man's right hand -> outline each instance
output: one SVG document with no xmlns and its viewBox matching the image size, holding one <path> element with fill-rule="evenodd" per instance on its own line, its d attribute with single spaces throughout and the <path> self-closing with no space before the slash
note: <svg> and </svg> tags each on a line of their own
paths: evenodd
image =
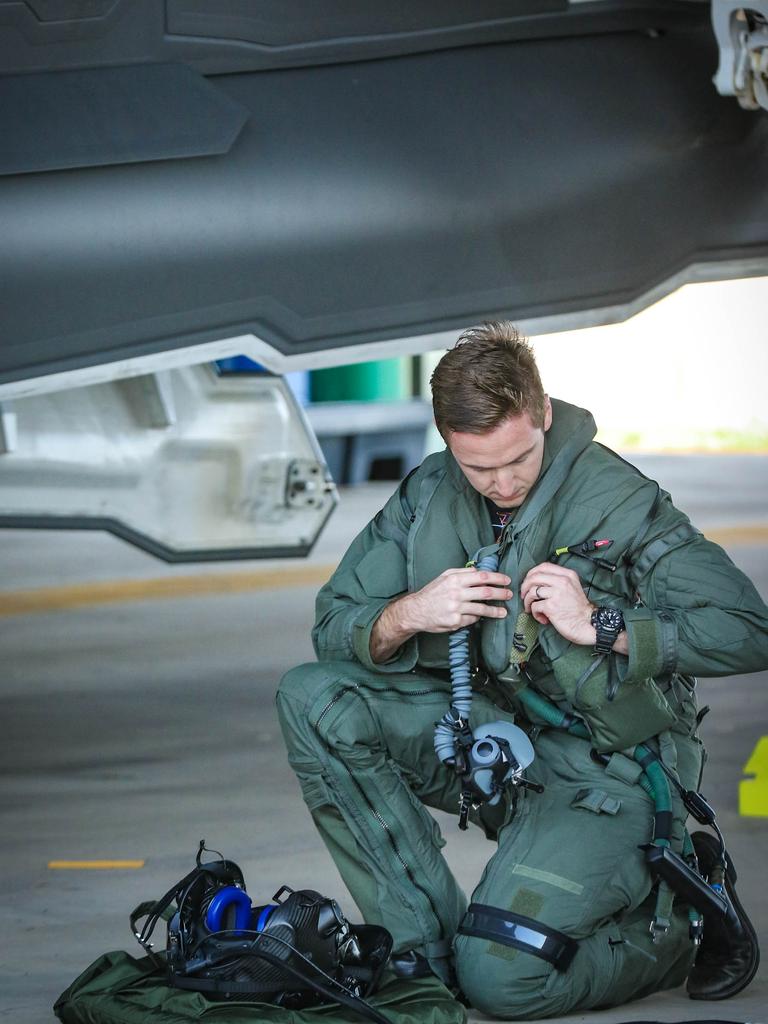
<svg viewBox="0 0 768 1024">
<path fill-rule="evenodd" d="M 419 632 L 439 633 L 450 632 L 473 624 L 483 617 L 504 618 L 507 613 L 505 608 L 484 602 L 510 600 L 514 594 L 507 588 L 511 580 L 507 575 L 498 572 L 480 571 L 474 568 L 460 568 L 447 570 L 420 590 L 400 597 L 386 607 L 374 625 L 371 635 L 370 648 L 372 660 L 379 663 L 388 660 L 403 643 Z"/>
</svg>

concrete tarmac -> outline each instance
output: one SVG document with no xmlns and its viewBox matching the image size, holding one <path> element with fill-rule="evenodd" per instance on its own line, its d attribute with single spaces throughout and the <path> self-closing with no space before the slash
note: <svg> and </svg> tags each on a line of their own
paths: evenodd
<svg viewBox="0 0 768 1024">
<path fill-rule="evenodd" d="M 350 917 L 356 917 L 351 900 L 313 828 L 285 758 L 274 712 L 273 691 L 288 667 L 313 657 L 309 637 L 317 583 L 393 487 L 377 484 L 349 490 L 308 562 L 168 567 L 106 535 L 0 530 L 0 718 L 2 722 L 0 827 L 2 940 L 0 956 L 0 1019 L 26 1024 L 52 1020 L 53 999 L 101 952 L 119 947 L 140 955 L 128 928 L 128 913 L 137 903 L 158 896 L 191 868 L 200 837 L 241 865 L 253 898 L 266 902 L 282 884 L 313 887 L 338 898 Z M 712 708 L 701 730 L 710 755 L 703 790 L 715 805 L 739 873 L 739 893 L 768 948 L 768 892 L 764 883 L 768 845 L 768 816 L 746 817 L 739 815 L 739 783 L 758 740 L 768 733 L 768 672 L 700 682 L 699 700 Z M 633 460 L 658 479 L 704 531 L 720 541 L 768 597 L 768 457 L 644 457 Z M 560 1019 L 599 1022 L 714 1020 L 768 1022 L 768 965 L 742 995 L 723 1003 L 692 1003 L 681 989 L 608 1011 Z M 448 859 L 467 893 L 475 886 L 491 848 L 479 834 L 459 832 L 452 817 L 440 815 Z M 143 867 L 66 869 L 48 867 L 52 861 L 143 861 Z M 206 587 L 189 587 L 189 580 L 207 577 Z M 153 586 L 156 580 L 176 581 L 171 589 Z"/>
</svg>

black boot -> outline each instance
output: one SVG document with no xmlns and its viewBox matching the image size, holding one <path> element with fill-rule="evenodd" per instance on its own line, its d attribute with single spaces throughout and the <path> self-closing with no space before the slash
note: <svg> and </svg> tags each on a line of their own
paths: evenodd
<svg viewBox="0 0 768 1024">
<path fill-rule="evenodd" d="M 723 917 L 710 914 L 705 916 L 703 938 L 696 960 L 687 980 L 687 990 L 691 999 L 716 1000 L 729 998 L 740 992 L 752 981 L 759 964 L 759 948 L 755 931 L 736 895 L 735 884 L 737 876 L 733 864 L 729 863 L 724 882 L 730 906 L 727 914 Z M 701 874 L 709 880 L 720 855 L 720 844 L 714 836 L 704 832 L 697 832 L 691 836 L 697 857 Z"/>
<path fill-rule="evenodd" d="M 410 950 L 405 952 L 392 955 L 390 959 L 390 966 L 398 978 L 407 979 L 426 977 L 433 973 L 428 961 L 424 956 L 414 950 Z"/>
<path fill-rule="evenodd" d="M 401 979 L 413 979 L 434 976 L 448 988 L 453 990 L 456 986 L 456 978 L 452 958 L 448 956 L 433 957 L 431 960 L 416 950 L 410 950 L 394 954 L 390 958 L 389 965 L 397 977 Z"/>
</svg>

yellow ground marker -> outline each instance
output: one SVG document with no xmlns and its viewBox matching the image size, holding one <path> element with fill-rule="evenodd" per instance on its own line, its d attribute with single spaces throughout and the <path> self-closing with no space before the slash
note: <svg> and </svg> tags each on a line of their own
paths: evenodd
<svg viewBox="0 0 768 1024">
<path fill-rule="evenodd" d="M 64 610 L 101 604 L 231 593 L 309 585 L 318 587 L 330 577 L 336 565 L 307 565 L 302 567 L 252 572 L 213 573 L 159 578 L 91 582 L 58 587 L 49 587 L 31 590 L 0 592 L 0 616 Z"/>
<path fill-rule="evenodd" d="M 741 816 L 756 817 L 768 817 L 768 737 L 761 737 L 758 742 L 751 756 L 743 770 L 745 774 L 751 774 L 755 778 L 742 780 L 739 787 L 739 812 Z"/>
<path fill-rule="evenodd" d="M 145 860 L 53 860 L 48 863 L 48 868 L 52 870 L 114 870 L 139 869 L 145 866 Z"/>
</svg>

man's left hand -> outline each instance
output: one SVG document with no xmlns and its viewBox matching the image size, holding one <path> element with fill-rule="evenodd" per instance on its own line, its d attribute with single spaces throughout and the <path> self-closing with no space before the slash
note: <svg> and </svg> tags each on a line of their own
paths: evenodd
<svg viewBox="0 0 768 1024">
<path fill-rule="evenodd" d="M 581 579 L 576 572 L 554 563 L 544 562 L 530 570 L 523 581 L 520 592 L 527 612 L 531 613 L 539 624 L 551 624 L 561 636 L 576 644 L 592 646 L 595 642 L 595 630 L 590 621 L 595 606 L 588 600 L 583 590 Z"/>
</svg>

